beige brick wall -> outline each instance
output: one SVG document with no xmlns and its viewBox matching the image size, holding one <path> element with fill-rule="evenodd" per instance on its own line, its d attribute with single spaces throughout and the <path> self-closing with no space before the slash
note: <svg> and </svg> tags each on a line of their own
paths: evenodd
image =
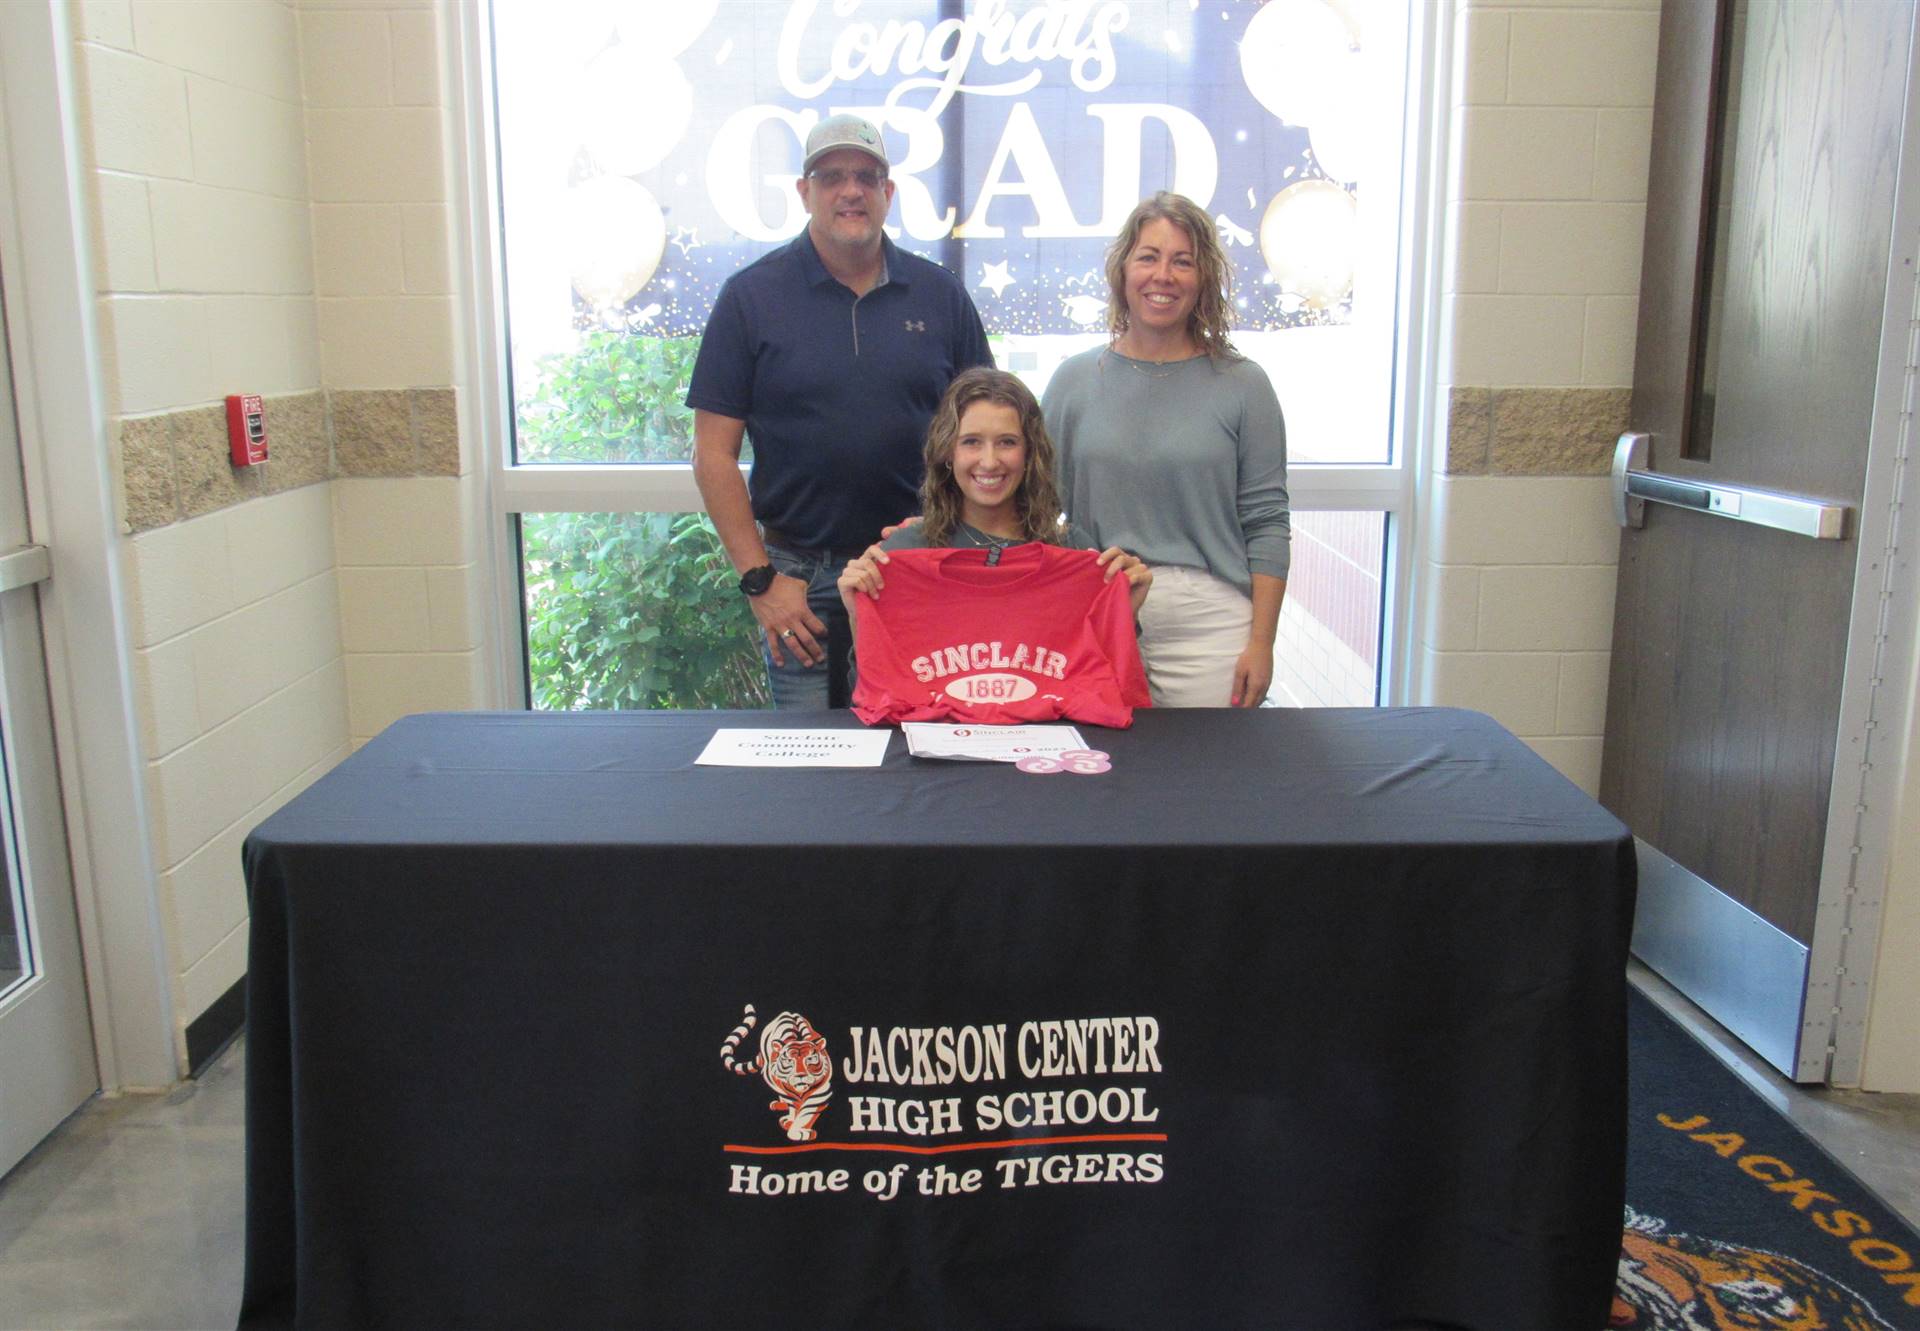
<svg viewBox="0 0 1920 1331">
<path fill-rule="evenodd" d="M 432 5 L 307 2 L 299 10 L 313 205 L 313 264 L 318 294 L 322 371 L 329 389 L 339 474 L 334 501 L 351 737 L 358 745 L 407 712 L 472 707 L 485 701 L 480 548 L 474 527 L 476 459 L 456 428 L 421 430 L 422 405 L 433 401 L 435 421 L 452 421 L 456 372 L 439 26 L 444 19 Z M 406 404 L 392 396 L 410 389 L 414 432 L 408 442 Z M 423 394 L 430 384 L 444 401 Z"/>
<path fill-rule="evenodd" d="M 1473 3 L 1457 5 L 1442 357 L 1449 391 L 1448 417 L 1423 496 L 1424 531 L 1418 576 L 1425 589 L 1413 650 L 1416 700 L 1487 710 L 1586 790 L 1597 791 L 1618 544 L 1604 476 L 1612 438 L 1624 426 L 1631 376 L 1658 16 L 1657 0 L 1565 5 Z"/>
<path fill-rule="evenodd" d="M 296 26 L 293 8 L 276 0 L 221 3 L 210 0 L 91 0 L 73 9 L 82 125 L 92 188 L 91 251 L 98 295 L 99 352 L 119 476 L 135 698 L 141 724 L 158 895 L 173 979 L 176 1017 L 183 1028 L 245 973 L 246 911 L 237 847 L 247 830 L 348 751 L 331 524 Z M 239 471 L 228 464 L 222 400 L 229 393 L 267 394 L 269 436 L 279 447 L 268 465 Z"/>
<path fill-rule="evenodd" d="M 431 4 L 293 3 L 288 0 L 73 0 L 79 104 L 93 196 L 89 242 L 98 291 L 99 357 L 108 398 L 128 580 L 129 628 L 162 909 L 180 1026 L 188 1024 L 245 972 L 246 915 L 237 848 L 251 826 L 404 711 L 475 705 L 480 699 L 472 477 L 457 425 L 437 11 Z M 239 392 L 266 394 L 271 460 L 256 469 L 229 465 L 221 399 Z"/>
</svg>

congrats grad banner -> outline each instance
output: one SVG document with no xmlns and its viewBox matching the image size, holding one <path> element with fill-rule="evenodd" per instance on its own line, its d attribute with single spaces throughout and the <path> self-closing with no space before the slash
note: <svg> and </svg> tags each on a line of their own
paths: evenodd
<svg viewBox="0 0 1920 1331">
<path fill-rule="evenodd" d="M 698 335 L 724 279 L 806 225 L 796 186 L 806 132 L 825 115 L 855 111 L 882 126 L 896 191 L 887 228 L 899 245 L 944 263 L 962 277 L 991 332 L 1081 334 L 1105 329 L 1104 249 L 1138 200 L 1160 188 L 1187 194 L 1214 216 L 1234 269 L 1238 327 L 1261 332 L 1351 320 L 1358 199 L 1394 165 L 1371 160 L 1401 115 L 1400 72 L 1368 58 L 1376 8 L 1355 0 L 591 0 L 496 0 L 494 18 L 505 229 L 516 346 L 538 353 L 597 327 L 666 336 Z"/>
</svg>

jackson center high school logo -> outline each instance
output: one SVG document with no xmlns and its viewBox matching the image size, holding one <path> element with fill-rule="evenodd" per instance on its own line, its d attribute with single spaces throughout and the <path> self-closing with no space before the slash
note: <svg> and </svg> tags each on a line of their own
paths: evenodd
<svg viewBox="0 0 1920 1331">
<path fill-rule="evenodd" d="M 955 1158 L 918 1167 L 907 1190 L 930 1196 L 1067 1183 L 1154 1184 L 1164 1178 L 1165 1152 L 1157 1085 L 1163 1075 L 1160 1022 L 1152 1016 L 1097 1017 L 953 1026 L 850 1026 L 837 1069 L 826 1035 L 800 1012 L 784 1011 L 761 1026 L 750 1003 L 720 1049 L 723 1068 L 739 1077 L 758 1074 L 776 1098 L 769 1105 L 787 1142 L 783 1146 L 750 1141 L 723 1144 L 724 1153 L 764 1158 L 805 1154 L 829 1167 L 788 1169 L 773 1161 L 730 1165 L 728 1192 L 756 1196 L 848 1191 L 855 1174 L 830 1163 L 836 1151 Z M 882 1201 L 898 1195 L 914 1166 L 905 1160 L 886 1169 L 868 1169 L 860 1180 L 864 1189 Z M 849 1088 L 845 1114 L 826 1118 L 837 1080 Z"/>
<path fill-rule="evenodd" d="M 825 1037 L 817 1032 L 802 1014 L 782 1011 L 761 1031 L 758 1054 L 749 1061 L 738 1061 L 735 1056 L 739 1046 L 758 1021 L 752 1004 L 745 1005 L 742 1022 L 722 1041 L 721 1062 L 727 1070 L 744 1077 L 758 1072 L 777 1098 L 768 1107 L 781 1116 L 778 1123 L 792 1143 L 812 1142 L 817 1135 L 813 1125 L 832 1098 L 832 1066 Z"/>
</svg>

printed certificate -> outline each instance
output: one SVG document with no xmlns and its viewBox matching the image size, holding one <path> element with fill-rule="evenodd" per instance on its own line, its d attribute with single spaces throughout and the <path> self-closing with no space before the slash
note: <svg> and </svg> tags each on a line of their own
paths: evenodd
<svg viewBox="0 0 1920 1331">
<path fill-rule="evenodd" d="M 1088 748 L 1076 727 L 1069 725 L 1029 725 L 995 726 L 905 722 L 900 726 L 907 739 L 910 755 L 922 758 L 1015 763 L 1026 757 L 1049 756 Z"/>
</svg>

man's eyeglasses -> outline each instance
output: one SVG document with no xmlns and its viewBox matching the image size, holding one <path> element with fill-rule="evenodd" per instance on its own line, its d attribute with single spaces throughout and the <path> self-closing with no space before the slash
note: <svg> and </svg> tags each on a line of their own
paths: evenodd
<svg viewBox="0 0 1920 1331">
<path fill-rule="evenodd" d="M 883 173 L 874 169 L 860 169 L 850 170 L 833 168 L 824 170 L 816 170 L 808 173 L 808 178 L 828 190 L 838 189 L 851 178 L 862 188 L 870 191 L 877 189 L 885 178 Z"/>
</svg>

